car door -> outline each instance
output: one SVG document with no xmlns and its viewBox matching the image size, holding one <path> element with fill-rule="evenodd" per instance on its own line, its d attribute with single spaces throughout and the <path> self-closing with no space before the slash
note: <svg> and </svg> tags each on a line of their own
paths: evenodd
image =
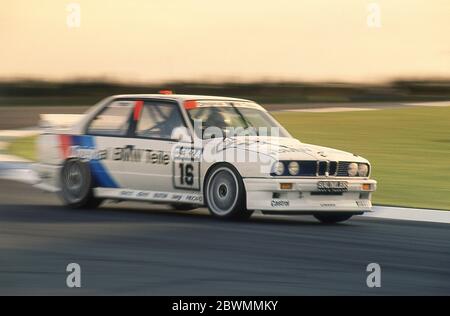
<svg viewBox="0 0 450 316">
<path fill-rule="evenodd" d="M 124 169 L 127 175 L 124 180 L 127 188 L 136 190 L 166 192 L 181 191 L 186 192 L 200 190 L 199 177 L 200 165 L 174 159 L 175 149 L 184 146 L 190 147 L 190 143 L 181 143 L 174 134 L 182 128 L 187 134 L 187 128 L 179 106 L 176 101 L 144 99 L 136 101 L 136 106 L 133 118 L 132 137 L 127 141 L 128 151 L 124 160 Z"/>
</svg>

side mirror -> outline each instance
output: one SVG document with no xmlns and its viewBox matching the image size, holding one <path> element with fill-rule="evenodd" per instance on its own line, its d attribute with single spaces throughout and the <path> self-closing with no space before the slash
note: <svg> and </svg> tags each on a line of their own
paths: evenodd
<svg viewBox="0 0 450 316">
<path fill-rule="evenodd" d="M 190 133 L 188 129 L 185 127 L 178 127 L 174 129 L 171 136 L 171 139 L 177 140 L 177 141 L 186 143 L 190 143 L 192 142 L 192 138 Z"/>
</svg>

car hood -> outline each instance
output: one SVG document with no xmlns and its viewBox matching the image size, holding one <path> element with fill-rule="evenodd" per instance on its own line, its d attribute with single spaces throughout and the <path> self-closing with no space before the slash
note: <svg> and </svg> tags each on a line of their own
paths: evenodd
<svg viewBox="0 0 450 316">
<path fill-rule="evenodd" d="M 282 137 L 254 136 L 242 136 L 240 137 L 231 137 L 223 139 L 214 139 L 215 145 L 218 152 L 231 149 L 251 151 L 267 155 L 276 160 L 319 160 L 342 161 L 367 162 L 367 160 L 357 155 L 336 149 L 309 144 L 305 144 L 294 138 Z"/>
</svg>

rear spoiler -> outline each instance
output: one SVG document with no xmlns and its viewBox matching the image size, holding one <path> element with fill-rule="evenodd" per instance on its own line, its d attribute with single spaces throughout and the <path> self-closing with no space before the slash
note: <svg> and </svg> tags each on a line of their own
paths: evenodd
<svg viewBox="0 0 450 316">
<path fill-rule="evenodd" d="M 70 128 L 84 117 L 84 114 L 40 114 L 39 127 L 43 129 L 68 129 Z"/>
</svg>

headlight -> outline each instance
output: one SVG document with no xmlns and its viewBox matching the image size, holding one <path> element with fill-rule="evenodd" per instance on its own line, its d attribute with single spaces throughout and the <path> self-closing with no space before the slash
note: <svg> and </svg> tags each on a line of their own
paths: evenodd
<svg viewBox="0 0 450 316">
<path fill-rule="evenodd" d="M 348 166 L 348 175 L 352 177 L 356 176 L 358 172 L 358 164 L 356 163 L 350 163 Z"/>
<path fill-rule="evenodd" d="M 368 165 L 364 163 L 360 163 L 358 166 L 358 175 L 362 177 L 364 177 L 368 176 L 369 169 Z"/>
<path fill-rule="evenodd" d="M 280 176 L 284 174 L 284 172 L 285 168 L 283 163 L 281 162 L 276 162 L 273 167 L 273 171 L 276 175 Z"/>
<path fill-rule="evenodd" d="M 299 164 L 297 162 L 293 161 L 289 163 L 288 168 L 289 174 L 295 176 L 293 175 L 297 175 L 299 172 Z"/>
</svg>

